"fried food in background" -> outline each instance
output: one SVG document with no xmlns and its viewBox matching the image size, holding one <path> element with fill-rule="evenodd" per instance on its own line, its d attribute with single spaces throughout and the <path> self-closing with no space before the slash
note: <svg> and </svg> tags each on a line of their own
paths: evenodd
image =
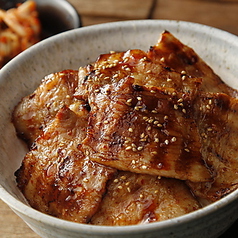
<svg viewBox="0 0 238 238">
<path fill-rule="evenodd" d="M 41 31 L 41 27 L 40 22 L 38 18 L 38 14 L 36 10 L 36 3 L 33 1 L 27 1 L 22 4 L 18 5 L 16 8 L 12 8 L 7 11 L 0 9 L 0 68 L 18 54 L 31 46 L 39 41 Z"/>
</svg>

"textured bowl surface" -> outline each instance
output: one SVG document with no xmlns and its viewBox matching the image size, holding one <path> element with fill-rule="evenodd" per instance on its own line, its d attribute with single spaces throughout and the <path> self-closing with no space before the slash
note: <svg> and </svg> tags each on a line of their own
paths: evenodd
<svg viewBox="0 0 238 238">
<path fill-rule="evenodd" d="M 186 238 L 190 237 L 197 238 L 216 238 L 238 218 L 238 190 L 217 202 L 204 208 L 184 216 L 161 222 L 144 225 L 117 227 L 104 227 L 78 224 L 58 219 L 41 213 L 28 206 L 23 197 L 16 187 L 14 172 L 19 167 L 27 148 L 16 136 L 11 120 L 11 114 L 14 107 L 22 97 L 32 92 L 39 84 L 41 79 L 47 74 L 67 69 L 75 69 L 93 61 L 102 53 L 107 53 L 111 50 L 120 51 L 137 48 L 146 50 L 157 42 L 162 31 L 168 30 L 183 42 L 193 48 L 214 70 L 225 82 L 234 88 L 238 88 L 238 82 L 236 78 L 238 74 L 237 60 L 238 50 L 238 38 L 228 33 L 202 25 L 185 22 L 152 20 L 111 23 L 91 26 L 65 32 L 42 41 L 19 55 L 0 70 L 0 157 L 0 198 L 4 201 L 35 231 L 44 238 L 87 238 L 91 237 L 96 238 L 122 237 L 127 238 L 151 238 L 155 237 L 164 238 Z"/>
</svg>

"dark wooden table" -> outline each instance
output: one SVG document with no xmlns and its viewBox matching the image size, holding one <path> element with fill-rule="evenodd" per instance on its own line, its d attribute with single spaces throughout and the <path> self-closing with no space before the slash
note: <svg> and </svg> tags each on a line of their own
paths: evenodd
<svg viewBox="0 0 238 238">
<path fill-rule="evenodd" d="M 166 19 L 190 21 L 204 24 L 219 28 L 234 34 L 238 35 L 238 0 L 122 0 L 118 1 L 114 0 L 69 0 L 70 3 L 75 6 L 81 17 L 83 26 L 109 22 L 140 19 Z M 16 215 L 15 215 L 7 205 L 0 200 L 0 238 L 40 238 Z M 219 238 L 238 238 L 238 220 L 225 234 Z"/>
</svg>

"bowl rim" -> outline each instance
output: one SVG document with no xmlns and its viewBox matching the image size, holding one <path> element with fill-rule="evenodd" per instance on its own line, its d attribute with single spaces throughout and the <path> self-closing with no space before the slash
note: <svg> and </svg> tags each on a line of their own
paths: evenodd
<svg viewBox="0 0 238 238">
<path fill-rule="evenodd" d="M 101 226 L 86 224 L 81 224 L 57 218 L 38 211 L 20 201 L 4 189 L 4 188 L 0 183 L 0 198 L 11 208 L 17 213 L 28 217 L 31 219 L 56 227 L 66 227 L 75 232 L 81 232 L 93 234 L 109 234 L 113 235 L 120 234 L 133 234 L 146 232 L 149 228 L 150 231 L 159 229 L 160 228 L 166 228 L 183 224 L 190 222 L 202 217 L 213 213 L 219 208 L 224 207 L 230 203 L 234 202 L 238 196 L 238 190 L 235 190 L 225 197 L 207 206 L 200 209 L 181 216 L 163 221 L 140 225 L 112 226 Z M 145 24 L 159 24 L 170 25 L 172 26 L 178 24 L 185 26 L 192 26 L 194 30 L 202 29 L 202 32 L 209 33 L 210 30 L 217 33 L 218 36 L 228 42 L 232 42 L 237 41 L 238 37 L 228 32 L 206 25 L 184 21 L 170 20 L 131 20 L 127 21 L 122 21 L 105 23 L 74 29 L 55 35 L 40 42 L 21 53 L 4 66 L 0 71 L 0 74 L 7 74 L 11 66 L 31 53 L 29 51 L 36 51 L 38 47 L 44 47 L 48 42 L 59 41 L 63 34 L 64 35 L 70 37 L 71 35 L 83 33 L 92 32 L 99 29 L 102 30 L 106 28 L 125 28 L 135 26 L 139 27 Z"/>
</svg>

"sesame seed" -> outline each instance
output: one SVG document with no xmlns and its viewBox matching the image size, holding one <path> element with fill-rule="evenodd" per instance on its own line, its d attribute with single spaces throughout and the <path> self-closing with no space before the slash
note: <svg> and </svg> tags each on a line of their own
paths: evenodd
<svg viewBox="0 0 238 238">
<path fill-rule="evenodd" d="M 126 179 L 126 176 L 122 175 L 124 176 L 121 176 L 121 179 L 124 180 Z"/>
<path fill-rule="evenodd" d="M 118 183 L 120 181 L 118 179 L 114 179 L 114 181 L 112 182 Z"/>
<path fill-rule="evenodd" d="M 140 146 L 136 148 L 138 149 L 136 150 L 140 151 L 144 148 L 141 146 Z"/>
<path fill-rule="evenodd" d="M 165 58 L 163 57 L 159 60 L 162 62 L 166 61 L 165 60 Z"/>
<path fill-rule="evenodd" d="M 159 124 L 159 121 L 155 121 L 153 122 L 155 125 Z"/>
<path fill-rule="evenodd" d="M 143 194 L 138 195 L 141 197 L 139 198 L 143 198 L 144 197 Z"/>
<path fill-rule="evenodd" d="M 158 154 L 157 151 L 152 151 L 151 154 L 156 155 Z"/>
<path fill-rule="evenodd" d="M 167 120 L 168 118 L 167 114 L 165 117 L 164 115 L 164 120 Z"/>
<path fill-rule="evenodd" d="M 69 99 L 71 97 L 68 95 L 66 95 L 66 98 Z"/>
<path fill-rule="evenodd" d="M 186 113 L 186 109 L 182 109 L 182 111 L 185 115 Z"/>
<path fill-rule="evenodd" d="M 134 109 L 138 111 L 140 109 L 139 106 L 135 106 Z"/>
<path fill-rule="evenodd" d="M 207 128 L 207 131 L 212 131 L 214 129 L 211 128 Z"/>
<path fill-rule="evenodd" d="M 147 166 L 146 165 L 142 165 L 141 168 L 143 169 L 147 169 Z"/>
<path fill-rule="evenodd" d="M 132 98 L 131 98 L 127 100 L 127 103 L 131 103 L 132 102 Z"/>
<path fill-rule="evenodd" d="M 178 105 L 174 105 L 174 109 L 177 110 L 178 109 Z"/>
<path fill-rule="evenodd" d="M 151 70 L 147 70 L 146 73 L 151 73 Z"/>
<path fill-rule="evenodd" d="M 104 124 L 108 124 L 109 122 L 110 121 L 106 120 L 105 119 Z"/>
<path fill-rule="evenodd" d="M 156 93 L 157 92 L 153 90 L 149 91 L 152 93 Z"/>
<path fill-rule="evenodd" d="M 151 123 L 155 120 L 153 119 L 149 119 L 148 122 Z"/>
<path fill-rule="evenodd" d="M 186 71 L 183 70 L 182 72 L 181 70 L 181 74 L 186 74 Z"/>
<path fill-rule="evenodd" d="M 133 128 L 129 128 L 128 130 L 129 132 L 133 132 Z"/>
<path fill-rule="evenodd" d="M 127 71 L 131 71 L 132 70 L 128 67 L 124 69 Z"/>
<path fill-rule="evenodd" d="M 118 189 L 122 189 L 123 188 L 120 184 L 118 187 Z"/>
<path fill-rule="evenodd" d="M 125 186 L 126 185 L 127 187 L 130 183 L 131 182 L 126 182 Z"/>
<path fill-rule="evenodd" d="M 133 159 L 131 163 L 133 164 L 136 164 L 136 161 L 134 160 Z"/>
<path fill-rule="evenodd" d="M 210 106 L 212 104 L 212 100 L 210 98 L 209 102 Z"/>
<path fill-rule="evenodd" d="M 157 190 L 155 190 L 154 193 L 156 194 L 160 191 Z"/>
<path fill-rule="evenodd" d="M 152 129 L 150 125 L 147 129 L 147 130 L 151 130 Z"/>
<path fill-rule="evenodd" d="M 138 96 L 137 99 L 137 100 L 141 101 L 142 99 L 142 98 Z"/>
<path fill-rule="evenodd" d="M 144 138 L 145 136 L 145 134 L 143 133 L 141 133 L 140 138 Z"/>
<path fill-rule="evenodd" d="M 97 93 L 101 91 L 98 89 L 95 90 L 96 94 Z"/>
<path fill-rule="evenodd" d="M 124 149 L 127 151 L 133 149 L 131 148 L 133 147 L 129 146 Z"/>
<path fill-rule="evenodd" d="M 160 127 L 161 129 L 162 125 L 163 124 L 158 123 L 157 126 L 158 127 Z"/>
<path fill-rule="evenodd" d="M 173 79 L 169 78 L 168 77 L 167 82 L 171 82 L 172 80 Z"/>
<path fill-rule="evenodd" d="M 184 74 L 182 77 L 182 80 L 185 80 L 186 78 L 186 76 Z"/>
<path fill-rule="evenodd" d="M 85 179 L 84 177 L 83 182 L 87 182 L 86 183 L 90 181 L 86 178 Z"/>
<path fill-rule="evenodd" d="M 127 144 L 131 141 L 127 140 L 123 143 Z"/>
<path fill-rule="evenodd" d="M 182 98 L 178 99 L 177 103 L 178 102 L 179 103 L 183 102 L 183 99 Z"/>
<path fill-rule="evenodd" d="M 169 144 L 169 140 L 166 139 L 164 142 L 167 146 Z"/>
<path fill-rule="evenodd" d="M 127 191 L 130 192 L 131 192 L 131 189 L 128 187 L 127 186 Z"/>
<path fill-rule="evenodd" d="M 172 137 L 171 142 L 175 142 L 177 140 L 176 137 Z"/>
<path fill-rule="evenodd" d="M 159 138 L 155 137 L 157 138 L 154 138 L 154 142 L 159 142 Z"/>
<path fill-rule="evenodd" d="M 211 109 L 210 105 L 206 105 L 207 110 L 208 109 Z"/>
<path fill-rule="evenodd" d="M 155 110 L 150 111 L 153 113 L 159 113 Z"/>
<path fill-rule="evenodd" d="M 189 152 L 191 151 L 187 148 L 183 149 L 187 152 Z"/>
</svg>

